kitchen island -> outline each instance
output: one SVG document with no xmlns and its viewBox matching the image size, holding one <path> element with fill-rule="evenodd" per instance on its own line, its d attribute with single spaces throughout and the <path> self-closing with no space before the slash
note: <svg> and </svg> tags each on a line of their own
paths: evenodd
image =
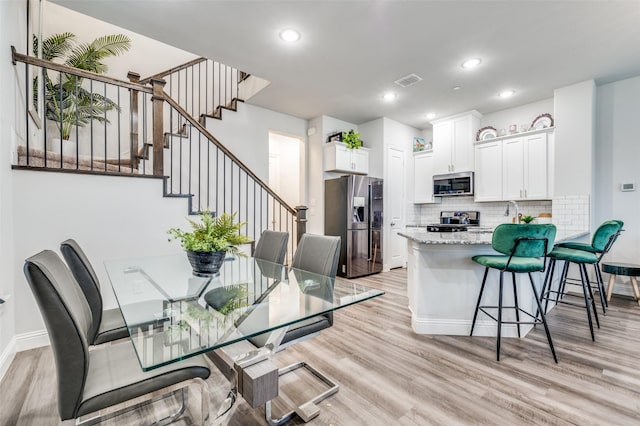
<svg viewBox="0 0 640 426">
<path fill-rule="evenodd" d="M 408 269 L 408 284 L 407 288 L 412 327 L 417 334 L 469 335 L 474 312 L 485 268 L 471 260 L 472 256 L 484 254 L 500 254 L 493 250 L 491 244 L 492 232 L 486 230 L 461 232 L 426 232 L 417 228 L 398 234 L 408 239 L 407 265 Z M 521 280 L 528 279 L 526 275 L 517 274 L 518 301 L 521 308 L 529 312 L 535 312 L 535 300 L 530 286 L 526 281 L 521 286 Z M 493 270 L 489 272 L 483 299 L 483 304 L 497 305 L 499 272 Z M 496 323 L 485 315 L 479 314 L 473 336 L 496 336 Z M 505 291 L 503 295 L 503 306 L 514 306 L 510 274 L 505 274 Z M 517 337 L 517 330 L 515 325 L 504 324 L 502 332 L 503 337 Z M 576 239 L 588 234 L 583 232 L 570 235 L 557 235 L 555 243 Z M 533 273 L 534 281 L 538 290 L 542 287 L 543 273 Z M 505 311 L 503 317 L 505 321 L 515 320 L 515 313 Z M 521 325 L 522 337 L 531 330 L 532 325 Z"/>
</svg>

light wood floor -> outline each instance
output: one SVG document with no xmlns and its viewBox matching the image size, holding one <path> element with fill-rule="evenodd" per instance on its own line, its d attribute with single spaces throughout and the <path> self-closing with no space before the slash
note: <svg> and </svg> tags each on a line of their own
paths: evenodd
<svg viewBox="0 0 640 426">
<path fill-rule="evenodd" d="M 406 295 L 406 270 L 395 270 L 356 281 L 387 291 L 385 296 L 337 312 L 333 327 L 320 336 L 285 350 L 277 355 L 276 362 L 282 366 L 303 359 L 338 381 L 342 387 L 339 392 L 322 403 L 320 416 L 308 424 L 315 425 L 445 425 L 466 424 L 519 425 L 527 424 L 640 425 L 640 307 L 632 300 L 614 299 L 607 316 L 603 317 L 594 344 L 590 339 L 584 310 L 561 305 L 548 316 L 560 364 L 553 363 L 542 328 L 533 331 L 525 338 L 503 340 L 502 361 L 495 362 L 495 338 L 415 335 L 411 330 Z M 19 353 L 0 386 L 0 425 L 58 425 L 54 361 L 49 347 Z M 241 398 L 229 423 L 233 425 L 263 424 L 264 409 L 252 410 Z M 152 410 L 144 410 L 116 419 L 108 424 L 142 424 L 151 422 L 159 412 L 176 406 L 160 402 Z M 208 382 L 213 390 L 212 405 L 220 402 L 228 386 L 221 374 L 213 371 Z M 312 389 L 298 380 L 287 380 L 282 391 L 303 398 Z M 178 424 L 189 424 L 189 413 Z"/>
</svg>

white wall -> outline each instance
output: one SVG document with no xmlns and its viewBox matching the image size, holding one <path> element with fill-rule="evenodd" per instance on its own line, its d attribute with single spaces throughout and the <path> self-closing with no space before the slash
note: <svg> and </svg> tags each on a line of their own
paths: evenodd
<svg viewBox="0 0 640 426">
<path fill-rule="evenodd" d="M 480 127 L 491 126 L 497 129 L 498 133 L 503 129 L 506 135 L 508 133 L 509 126 L 515 124 L 519 132 L 524 128 L 526 129 L 530 128 L 535 118 L 544 113 L 551 113 L 555 121 L 554 106 L 554 98 L 550 98 L 539 101 L 516 107 L 482 115 Z"/>
<path fill-rule="evenodd" d="M 91 261 L 102 285 L 104 302 L 107 308 L 117 306 L 103 264 L 104 260 L 130 257 L 160 255 L 183 252 L 177 242 L 168 242 L 166 231 L 173 226 L 186 227 L 187 199 L 162 198 L 162 179 L 85 175 L 81 176 L 72 174 L 15 170 L 13 174 L 13 195 L 14 230 L 15 240 L 13 245 L 14 259 L 10 268 L 16 279 L 15 299 L 16 313 L 16 334 L 32 333 L 45 329 L 37 306 L 22 272 L 23 260 L 45 248 L 59 252 L 59 243 L 68 238 L 74 238 L 81 246 Z"/>
<path fill-rule="evenodd" d="M 309 121 L 309 128 L 315 128 L 315 133 L 309 137 L 309 153 L 307 157 L 308 175 L 307 173 L 308 187 L 307 206 L 309 207 L 308 214 L 307 231 L 311 233 L 324 234 L 324 180 L 339 177 L 343 173 L 332 173 L 324 172 L 324 157 L 323 148 L 329 136 L 338 132 L 346 132 L 352 129 L 357 132 L 360 132 L 357 125 L 327 116 L 320 116 Z"/>
<path fill-rule="evenodd" d="M 19 50 L 26 50 L 26 2 L 22 0 L 0 1 L 0 36 L 2 52 L 0 58 L 0 128 L 0 297 L 11 296 L 6 303 L 0 306 L 0 380 L 13 358 L 15 350 L 15 317 L 17 296 L 15 295 L 16 283 L 21 277 L 13 268 L 15 254 L 13 249 L 14 229 L 14 210 L 12 204 L 13 190 L 13 174 L 11 168 L 11 149 L 23 138 L 25 102 L 23 91 L 24 83 L 24 67 L 11 65 L 9 45 L 13 45 Z"/>
<path fill-rule="evenodd" d="M 555 134 L 554 196 L 590 195 L 592 190 L 592 174 L 595 116 L 595 84 L 593 80 L 583 82 L 554 90 Z"/>
<path fill-rule="evenodd" d="M 295 138 L 271 132 L 269 140 L 269 155 L 276 158 L 279 164 L 276 177 L 272 171 L 270 174 L 269 185 L 290 205 L 294 207 L 300 205 L 301 195 L 301 181 L 302 175 L 300 167 L 301 146 L 302 142 L 299 138 Z M 271 181 L 272 177 L 278 180 L 276 183 Z"/>
<path fill-rule="evenodd" d="M 610 219 L 622 219 L 625 223 L 624 231 L 606 258 L 619 262 L 640 263 L 640 226 L 637 218 L 640 211 L 640 121 L 637 116 L 640 109 L 640 77 L 636 77 L 604 85 L 597 88 L 596 118 L 596 140 L 594 160 L 594 184 L 592 226 L 598 226 L 602 221 Z M 620 184 L 624 183 L 636 183 L 638 189 L 633 192 L 620 192 Z M 628 286 L 616 286 L 616 292 L 631 294 Z"/>
<path fill-rule="evenodd" d="M 307 120 L 302 119 L 249 104 L 240 102 L 236 111 L 223 111 L 221 120 L 209 118 L 206 123 L 207 130 L 214 136 L 260 178 L 265 182 L 268 182 L 269 133 L 274 132 L 291 136 L 306 141 Z"/>
<path fill-rule="evenodd" d="M 132 41 L 131 49 L 119 57 L 106 58 L 104 62 L 108 65 L 109 69 L 106 74 L 126 81 L 128 71 L 137 72 L 144 78 L 161 71 L 177 66 L 197 57 L 197 55 L 160 42 L 122 28 L 79 13 L 50 2 L 45 2 L 43 33 L 44 37 L 67 31 L 76 34 L 78 42 L 90 42 L 100 36 L 120 33 L 128 36 Z"/>
</svg>

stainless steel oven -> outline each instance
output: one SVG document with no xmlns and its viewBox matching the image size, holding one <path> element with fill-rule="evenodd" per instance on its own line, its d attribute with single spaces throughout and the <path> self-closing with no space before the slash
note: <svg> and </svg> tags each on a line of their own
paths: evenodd
<svg viewBox="0 0 640 426">
<path fill-rule="evenodd" d="M 433 192 L 434 196 L 454 196 L 473 195 L 474 189 L 474 176 L 473 172 L 462 172 L 458 173 L 438 175 L 433 176 L 434 191 Z"/>
</svg>

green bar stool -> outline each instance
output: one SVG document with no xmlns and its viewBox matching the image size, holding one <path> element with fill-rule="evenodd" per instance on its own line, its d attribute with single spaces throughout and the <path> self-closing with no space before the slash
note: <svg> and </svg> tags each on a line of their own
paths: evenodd
<svg viewBox="0 0 640 426">
<path fill-rule="evenodd" d="M 609 280 L 607 292 L 607 301 L 611 300 L 612 293 L 615 281 L 617 275 L 625 276 L 629 276 L 633 291 L 637 302 L 640 306 L 640 292 L 636 277 L 640 276 L 640 265 L 635 264 L 606 262 L 602 266 L 604 272 L 611 274 Z"/>
<path fill-rule="evenodd" d="M 600 264 L 603 256 L 609 251 L 620 234 L 625 223 L 620 220 L 610 220 L 602 223 L 598 228 L 593 235 L 591 243 L 568 242 L 557 244 L 556 247 L 561 247 L 585 251 L 596 254 L 598 258 L 594 266 L 596 278 L 596 287 L 599 293 L 601 303 L 604 315 L 606 312 L 606 308 L 608 305 L 608 301 L 605 297 L 605 293 Z M 565 279 L 576 283 L 579 280 L 572 278 Z"/>
<path fill-rule="evenodd" d="M 479 310 L 497 322 L 497 342 L 496 351 L 497 361 L 500 361 L 501 329 L 503 324 L 517 324 L 518 337 L 520 337 L 520 324 L 543 324 L 551 351 L 555 362 L 558 362 L 544 313 L 541 306 L 541 299 L 536 289 L 532 276 L 532 272 L 545 272 L 546 257 L 553 246 L 557 227 L 551 224 L 502 224 L 495 228 L 492 238 L 492 248 L 502 255 L 479 255 L 472 257 L 473 261 L 486 267 L 474 314 L 470 335 L 472 337 Z M 518 307 L 516 280 L 516 273 L 524 273 L 528 275 L 538 311 L 534 315 Z M 498 302 L 497 306 L 480 305 L 488 275 L 489 269 L 495 269 L 500 272 L 499 283 Z M 505 272 L 510 272 L 512 276 L 514 299 L 515 306 L 503 306 L 503 280 Z M 516 321 L 502 321 L 502 309 L 515 309 Z M 520 321 L 520 312 L 532 318 L 532 321 Z M 497 318 L 490 314 L 486 309 L 497 309 Z"/>
</svg>

